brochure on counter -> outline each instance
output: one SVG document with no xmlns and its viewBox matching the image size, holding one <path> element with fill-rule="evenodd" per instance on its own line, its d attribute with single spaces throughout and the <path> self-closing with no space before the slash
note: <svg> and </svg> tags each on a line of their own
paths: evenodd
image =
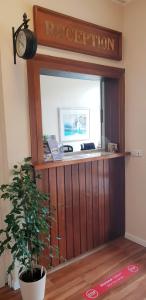
<svg viewBox="0 0 146 300">
<path fill-rule="evenodd" d="M 63 147 L 63 146 L 58 143 L 56 139 L 56 136 L 54 135 L 50 135 L 48 138 L 48 145 L 50 149 L 50 150 L 53 160 L 62 160 L 63 156 L 64 156 Z"/>
</svg>

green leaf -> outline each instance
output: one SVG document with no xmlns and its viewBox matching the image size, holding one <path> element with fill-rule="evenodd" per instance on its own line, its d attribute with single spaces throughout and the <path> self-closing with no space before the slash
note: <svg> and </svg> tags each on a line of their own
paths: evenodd
<svg viewBox="0 0 146 300">
<path fill-rule="evenodd" d="M 19 167 L 16 165 L 15 164 L 13 168 L 16 169 Z"/>
<path fill-rule="evenodd" d="M 15 245 L 12 247 L 11 253 L 14 253 L 18 248 L 17 244 L 13 244 Z"/>
<path fill-rule="evenodd" d="M 28 158 L 24 158 L 24 162 L 31 162 L 32 157 L 26 157 Z"/>
<path fill-rule="evenodd" d="M 5 250 L 6 249 L 2 246 L 4 245 L 0 245 L 0 255 L 2 255 L 2 254 Z"/>
<path fill-rule="evenodd" d="M 8 199 L 9 197 L 9 193 L 3 193 L 1 196 L 2 199 Z"/>
<path fill-rule="evenodd" d="M 12 255 L 12 264 L 9 266 L 8 271 L 10 273 L 14 267 L 15 262 L 16 258 L 20 265 L 27 268 L 31 268 L 32 262 L 37 262 L 39 257 L 42 253 L 45 247 L 50 248 L 50 254 L 52 257 L 59 256 L 59 252 L 58 248 L 54 245 L 50 245 L 51 239 L 51 234 L 52 226 L 53 222 L 56 222 L 55 218 L 54 209 L 51 208 L 50 203 L 50 199 L 48 195 L 40 191 L 34 181 L 34 177 L 39 179 L 40 175 L 38 173 L 34 175 L 34 170 L 31 164 L 31 157 L 25 158 L 23 164 L 14 165 L 12 176 L 12 180 L 10 184 L 1 186 L 0 189 L 2 192 L 1 198 L 8 199 L 11 203 L 12 208 L 10 212 L 6 215 L 5 222 L 5 230 L 0 229 L 0 234 L 4 234 L 4 240 L 0 244 L 0 255 L 6 250 L 4 249 L 9 249 Z M 61 237 L 55 237 L 59 240 Z"/>
<path fill-rule="evenodd" d="M 18 273 L 20 274 L 23 270 L 23 267 L 20 268 Z"/>
<path fill-rule="evenodd" d="M 14 260 L 10 266 L 9 266 L 7 271 L 9 275 L 11 273 L 14 268 L 15 264 L 15 262 Z"/>
</svg>

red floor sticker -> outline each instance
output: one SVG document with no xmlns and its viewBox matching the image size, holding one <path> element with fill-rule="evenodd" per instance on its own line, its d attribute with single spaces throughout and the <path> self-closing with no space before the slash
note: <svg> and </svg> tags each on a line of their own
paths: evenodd
<svg viewBox="0 0 146 300">
<path fill-rule="evenodd" d="M 126 267 L 122 269 L 118 272 L 107 278 L 102 282 L 101 283 L 96 285 L 95 287 L 88 290 L 83 294 L 83 296 L 86 300 L 95 299 L 104 294 L 110 289 L 115 286 L 123 282 L 123 281 L 136 274 L 140 271 L 141 267 L 140 265 L 131 264 Z"/>
</svg>

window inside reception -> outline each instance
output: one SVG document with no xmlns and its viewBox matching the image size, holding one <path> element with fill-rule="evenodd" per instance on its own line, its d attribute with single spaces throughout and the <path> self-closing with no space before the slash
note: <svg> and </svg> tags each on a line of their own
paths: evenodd
<svg viewBox="0 0 146 300">
<path fill-rule="evenodd" d="M 102 108 L 101 99 L 101 80 L 99 77 L 74 73 L 55 71 L 50 71 L 46 74 L 43 70 L 40 79 L 41 100 L 42 118 L 42 125 L 44 142 L 51 135 L 56 136 L 56 140 L 61 144 L 65 146 L 72 146 L 69 148 L 76 152 L 84 149 L 84 145 L 88 145 L 92 149 L 102 148 L 102 133 L 101 112 Z"/>
</svg>

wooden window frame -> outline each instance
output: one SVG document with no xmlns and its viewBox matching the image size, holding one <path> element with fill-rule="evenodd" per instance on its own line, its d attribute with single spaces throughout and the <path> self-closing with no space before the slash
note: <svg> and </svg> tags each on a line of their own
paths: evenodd
<svg viewBox="0 0 146 300">
<path fill-rule="evenodd" d="M 107 66 L 91 63 L 62 58 L 45 55 L 41 54 L 37 54 L 33 59 L 27 61 L 28 87 L 30 122 L 31 148 L 32 161 L 39 163 L 43 162 L 43 158 L 42 123 L 41 98 L 40 85 L 40 75 L 42 72 L 42 70 L 54 70 L 59 71 L 72 72 L 82 74 L 99 76 L 105 78 L 108 83 L 109 80 L 107 91 L 107 95 L 110 99 L 110 111 L 114 113 L 108 116 L 108 137 L 110 141 L 110 132 L 113 139 L 113 142 L 117 142 L 119 146 L 119 151 L 124 153 L 125 147 L 125 100 L 124 93 L 125 71 L 123 68 L 119 68 Z M 115 113 L 112 103 L 116 102 L 117 100 L 117 110 Z M 112 81 L 116 87 L 115 92 L 113 92 L 112 85 Z M 115 124 L 113 124 L 113 114 L 116 115 Z"/>
</svg>

